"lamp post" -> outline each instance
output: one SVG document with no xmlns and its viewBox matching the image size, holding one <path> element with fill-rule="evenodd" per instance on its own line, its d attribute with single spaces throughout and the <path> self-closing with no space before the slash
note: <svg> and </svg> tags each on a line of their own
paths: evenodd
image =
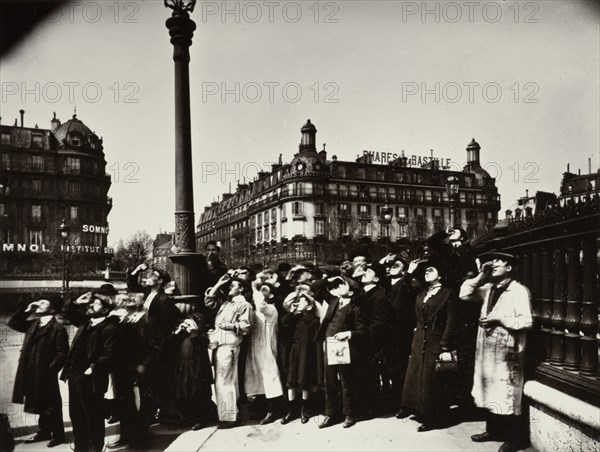
<svg viewBox="0 0 600 452">
<path fill-rule="evenodd" d="M 66 255 L 68 243 L 69 227 L 63 219 L 58 229 L 62 240 L 62 281 L 61 296 L 64 302 L 66 301 L 65 297 L 68 290 L 68 286 L 66 266 Z"/>
<path fill-rule="evenodd" d="M 166 22 L 174 49 L 173 53 L 175 88 L 175 222 L 174 244 L 171 250 L 173 254 L 169 256 L 173 263 L 174 278 L 181 292 L 185 296 L 199 295 L 198 277 L 199 267 L 199 257 L 196 252 L 193 198 L 193 185 L 191 139 L 190 97 L 189 82 L 189 48 L 192 43 L 192 38 L 196 25 L 190 18 L 189 13 L 193 11 L 196 0 L 164 0 L 164 5 L 173 10 L 172 15 Z"/>
<path fill-rule="evenodd" d="M 392 208 L 386 203 L 382 208 L 380 213 L 382 222 L 386 225 L 386 253 L 389 253 L 390 249 L 390 226 L 392 218 Z"/>
<path fill-rule="evenodd" d="M 456 220 L 455 217 L 455 203 L 458 196 L 459 190 L 459 181 L 458 177 L 454 176 L 449 176 L 446 180 L 446 188 L 448 196 L 449 201 L 450 217 L 450 226 L 455 227 Z"/>
</svg>

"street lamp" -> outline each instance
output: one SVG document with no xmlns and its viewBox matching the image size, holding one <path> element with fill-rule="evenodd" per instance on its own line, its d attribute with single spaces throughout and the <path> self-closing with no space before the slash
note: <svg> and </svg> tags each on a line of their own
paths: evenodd
<svg viewBox="0 0 600 452">
<path fill-rule="evenodd" d="M 459 181 L 458 177 L 454 176 L 449 176 L 446 180 L 446 188 L 448 196 L 449 201 L 450 217 L 450 226 L 455 228 L 455 203 L 459 193 Z"/>
<path fill-rule="evenodd" d="M 62 239 L 62 283 L 61 296 L 64 302 L 68 289 L 68 285 L 66 267 L 66 255 L 68 243 L 69 227 L 63 218 L 58 230 Z"/>
<path fill-rule="evenodd" d="M 171 249 L 173 254 L 169 256 L 173 262 L 174 278 L 183 295 L 190 296 L 199 295 L 198 279 L 199 261 L 196 251 L 193 198 L 193 182 L 191 142 L 190 94 L 189 81 L 189 63 L 190 59 L 189 50 L 196 25 L 190 18 L 189 13 L 193 11 L 196 0 L 164 0 L 164 5 L 173 10 L 171 17 L 166 22 L 174 49 L 173 54 L 174 65 L 175 107 L 175 220 L 174 245 Z"/>
<path fill-rule="evenodd" d="M 386 253 L 389 253 L 390 231 L 390 227 L 392 216 L 393 211 L 391 207 L 386 203 L 382 208 L 380 213 L 382 222 L 386 225 Z"/>
</svg>

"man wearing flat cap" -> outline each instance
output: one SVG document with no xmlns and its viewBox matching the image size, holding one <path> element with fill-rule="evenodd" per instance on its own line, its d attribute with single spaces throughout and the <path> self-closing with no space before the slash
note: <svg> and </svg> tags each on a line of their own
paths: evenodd
<svg viewBox="0 0 600 452">
<path fill-rule="evenodd" d="M 232 277 L 227 273 L 220 279 L 227 283 L 227 297 L 221 305 L 215 318 L 215 331 L 209 331 L 210 347 L 215 350 L 213 362 L 215 369 L 215 392 L 219 422 L 218 428 L 230 428 L 237 425 L 239 411 L 237 405 L 240 392 L 239 384 L 238 365 L 243 337 L 249 334 L 253 323 L 253 316 L 252 307 L 243 294 L 251 289 L 247 280 L 237 277 Z M 241 365 L 246 366 L 244 361 Z"/>
<path fill-rule="evenodd" d="M 16 375 L 13 396 L 13 403 L 24 404 L 24 412 L 39 414 L 39 430 L 32 438 L 24 441 L 28 443 L 49 440 L 47 446 L 52 447 L 62 443 L 64 439 L 64 426 L 62 412 L 62 402 L 58 382 L 58 373 L 65 363 L 69 347 L 68 342 L 68 337 L 65 327 L 55 319 L 54 314 L 60 310 L 61 299 L 58 295 L 30 303 L 16 312 L 8 322 L 10 328 L 25 334 Z"/>
<path fill-rule="evenodd" d="M 524 379 L 524 366 L 527 332 L 533 325 L 529 290 L 523 285 L 514 280 L 514 276 L 517 260 L 512 254 L 496 252 L 481 255 L 480 260 L 484 262 L 479 275 L 464 282 L 461 287 L 460 298 L 464 300 L 483 302 L 478 330 L 474 380 L 472 395 L 477 406 L 489 410 L 485 432 L 471 437 L 474 442 L 495 441 L 505 441 L 500 448 L 499 452 L 510 452 L 519 450 L 527 446 L 527 433 L 524 428 L 525 423 L 522 414 L 522 399 Z"/>
</svg>

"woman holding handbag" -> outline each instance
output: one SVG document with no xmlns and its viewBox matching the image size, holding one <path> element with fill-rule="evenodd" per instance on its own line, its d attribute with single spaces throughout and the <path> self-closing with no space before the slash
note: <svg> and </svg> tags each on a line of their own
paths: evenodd
<svg viewBox="0 0 600 452">
<path fill-rule="evenodd" d="M 416 431 L 422 432 L 434 429 L 441 424 L 448 410 L 448 403 L 442 379 L 436 376 L 436 363 L 449 361 L 453 358 L 450 353 L 456 348 L 454 344 L 457 327 L 457 320 L 453 290 L 444 286 L 447 270 L 444 261 L 435 255 L 424 260 L 412 262 L 408 272 L 415 276 L 422 272 L 426 287 L 417 295 L 415 310 L 417 322 L 414 334 L 401 404 L 406 410 L 414 412 L 422 423 Z M 438 364 L 440 370 L 448 365 Z"/>
</svg>

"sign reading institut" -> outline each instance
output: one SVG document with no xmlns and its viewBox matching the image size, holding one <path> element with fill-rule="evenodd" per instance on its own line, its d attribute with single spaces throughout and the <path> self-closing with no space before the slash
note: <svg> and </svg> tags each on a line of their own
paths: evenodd
<svg viewBox="0 0 600 452">
<path fill-rule="evenodd" d="M 48 252 L 53 251 L 44 244 L 39 245 L 35 244 L 9 243 L 3 243 L 2 245 L 1 252 L 8 253 L 14 252 L 18 253 L 23 252 L 31 252 L 35 253 L 42 252 Z M 113 248 L 96 246 L 78 245 L 69 246 L 63 247 L 61 244 L 60 251 L 71 251 L 79 253 L 113 254 Z"/>
</svg>

